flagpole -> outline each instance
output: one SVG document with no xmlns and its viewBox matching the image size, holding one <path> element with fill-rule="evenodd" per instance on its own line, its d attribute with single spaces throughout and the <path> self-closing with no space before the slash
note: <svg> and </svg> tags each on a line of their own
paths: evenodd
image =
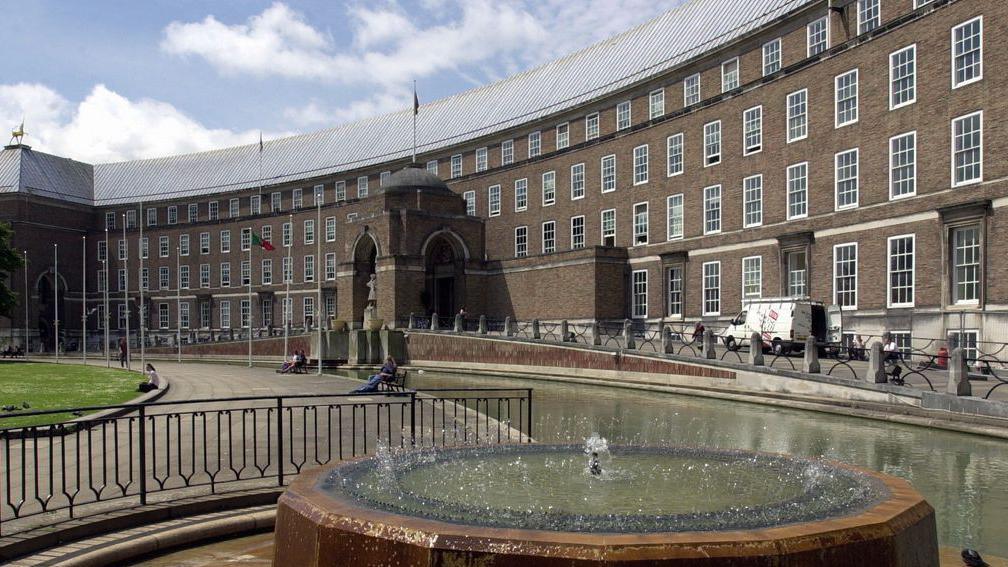
<svg viewBox="0 0 1008 567">
<path fill-rule="evenodd" d="M 416 80 L 413 81 L 414 99 L 413 124 L 413 140 L 412 163 L 416 165 L 417 131 L 418 100 L 416 89 Z"/>
<path fill-rule="evenodd" d="M 81 341 L 82 359 L 83 364 L 87 365 L 87 332 L 86 328 L 87 312 L 86 280 L 87 278 L 86 258 L 87 252 L 86 239 L 86 235 L 82 235 L 82 240 L 82 318 L 82 337 Z"/>
<path fill-rule="evenodd" d="M 146 372 L 145 353 L 145 334 L 146 320 L 148 315 L 144 299 L 143 276 L 144 263 L 143 248 L 143 239 L 144 211 L 143 202 L 140 200 L 138 216 L 139 229 L 138 252 L 139 257 L 138 280 L 138 285 L 140 297 L 139 308 L 140 343 L 141 363 L 141 371 Z M 147 252 L 149 255 L 149 245 Z"/>
<path fill-rule="evenodd" d="M 59 315 L 58 292 L 59 283 L 58 274 L 58 244 L 54 242 L 54 327 L 54 345 L 57 365 L 59 362 Z"/>
<path fill-rule="evenodd" d="M 23 252 L 24 256 L 24 283 L 25 295 L 24 299 L 25 313 L 25 331 L 24 342 L 25 360 L 27 360 L 30 351 L 29 336 L 29 305 L 30 301 L 28 285 L 28 265 L 27 252 L 26 248 Z"/>
<path fill-rule="evenodd" d="M 180 266 L 180 246 L 176 246 L 176 252 L 177 268 L 176 272 L 177 280 L 177 318 L 177 361 L 181 363 L 181 353 L 182 349 L 181 344 L 181 289 Z"/>
<path fill-rule="evenodd" d="M 322 298 L 322 278 L 324 274 L 324 263 L 321 253 L 321 239 L 322 235 L 321 214 L 321 197 L 320 192 L 316 192 L 315 197 L 317 212 L 317 218 L 315 232 L 315 238 L 317 246 L 316 262 L 314 268 L 317 285 L 316 323 L 318 338 L 318 352 L 316 352 L 318 368 L 317 375 L 322 376 L 322 361 L 321 357 L 322 345 L 322 325 L 321 325 L 323 309 Z M 320 266 L 323 270 L 319 270 Z"/>
<path fill-rule="evenodd" d="M 126 231 L 126 212 L 122 213 L 123 223 L 123 242 L 124 250 L 123 267 L 125 279 L 123 293 L 125 317 L 125 330 L 126 350 L 125 357 L 126 369 L 130 371 L 130 332 L 129 319 L 130 315 L 128 305 L 129 305 L 128 292 L 129 283 L 128 272 L 128 249 L 129 249 Z"/>
<path fill-rule="evenodd" d="M 287 270 L 282 270 L 286 285 L 283 309 L 284 327 L 284 348 L 283 355 L 285 361 L 287 356 L 288 348 L 289 329 L 291 322 L 293 308 L 290 309 L 291 312 L 288 316 L 288 307 L 290 307 L 290 282 L 292 278 L 293 267 L 291 257 L 291 252 L 293 236 L 293 215 L 290 213 L 289 218 L 290 242 L 286 243 L 287 247 Z"/>
<path fill-rule="evenodd" d="M 248 320 L 248 367 L 252 368 L 252 310 L 252 255 L 252 230 L 250 227 L 250 240 L 248 254 L 249 271 L 248 288 L 248 301 L 249 305 Z"/>
<path fill-rule="evenodd" d="M 104 335 L 106 366 L 110 369 L 110 356 L 109 347 L 110 335 L 109 322 L 110 317 L 109 292 L 109 276 L 108 263 L 110 252 L 108 234 L 108 228 L 106 225 L 105 232 L 105 245 L 106 257 L 103 261 L 104 285 L 103 293 L 104 309 L 103 320 L 104 328 Z"/>
</svg>

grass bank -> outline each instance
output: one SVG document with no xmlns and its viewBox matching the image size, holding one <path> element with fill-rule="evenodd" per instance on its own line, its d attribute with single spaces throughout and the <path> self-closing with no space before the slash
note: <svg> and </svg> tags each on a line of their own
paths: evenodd
<svg viewBox="0 0 1008 567">
<path fill-rule="evenodd" d="M 5 411 L 0 408 L 0 428 L 19 427 L 56 423 L 78 417 L 69 413 L 17 417 L 19 413 L 64 408 L 118 404 L 127 402 L 140 394 L 136 391 L 137 384 L 144 379 L 139 373 L 121 370 L 70 364 L 36 363 L 35 362 L 0 364 L 0 406 L 16 406 L 18 411 Z"/>
</svg>

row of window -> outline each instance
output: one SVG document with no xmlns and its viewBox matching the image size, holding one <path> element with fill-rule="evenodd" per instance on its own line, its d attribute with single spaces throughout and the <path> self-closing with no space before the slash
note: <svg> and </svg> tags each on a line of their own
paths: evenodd
<svg viewBox="0 0 1008 567">
<path fill-rule="evenodd" d="M 169 329 L 171 324 L 171 311 L 177 311 L 176 323 L 179 329 L 191 329 L 191 303 L 187 301 L 157 303 L 158 328 Z M 218 300 L 218 328 L 225 329 L 232 328 L 232 300 Z M 312 324 L 316 316 L 316 298 L 312 296 L 304 296 L 301 301 L 302 305 L 303 322 Z M 199 318 L 197 328 L 212 328 L 210 301 L 198 302 Z M 251 304 L 247 298 L 237 301 L 240 319 L 239 328 L 248 328 L 251 311 Z M 294 323 L 293 314 L 294 298 L 281 298 L 282 319 L 281 324 Z M 273 307 L 272 302 L 261 303 L 261 318 L 257 326 L 268 327 L 273 325 Z M 335 295 L 326 295 L 323 301 L 323 315 L 335 318 Z M 127 310 L 125 305 L 118 305 L 118 328 L 123 329 L 127 326 Z M 98 304 L 99 329 L 104 327 L 104 305 Z M 145 319 L 146 313 L 140 315 Z"/>
<path fill-rule="evenodd" d="M 981 281 L 980 244 L 981 228 L 977 225 L 952 228 L 950 235 L 950 253 L 951 301 L 957 304 L 977 304 L 980 298 Z M 907 234 L 887 238 L 887 306 L 891 308 L 914 307 L 915 301 L 916 234 Z M 832 251 L 832 301 L 844 309 L 858 309 L 858 270 L 859 246 L 857 242 L 834 245 Z M 701 311 L 704 316 L 717 316 L 721 314 L 722 262 L 717 260 L 703 263 L 701 271 Z M 665 268 L 666 303 L 665 315 L 671 317 L 683 317 L 684 266 L 676 265 Z M 741 297 L 743 301 L 762 297 L 763 256 L 750 256 L 741 259 Z M 807 268 L 804 250 L 793 254 L 784 254 L 788 295 L 806 295 Z M 635 318 L 648 318 L 648 270 L 635 270 L 631 273 L 630 290 L 631 315 Z"/>
</svg>

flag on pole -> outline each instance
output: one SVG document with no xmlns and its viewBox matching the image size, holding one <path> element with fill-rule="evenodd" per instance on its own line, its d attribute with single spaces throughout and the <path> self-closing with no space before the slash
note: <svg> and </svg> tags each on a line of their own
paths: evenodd
<svg viewBox="0 0 1008 567">
<path fill-rule="evenodd" d="M 276 248 L 267 240 L 262 239 L 260 235 L 253 232 L 251 236 L 252 236 L 252 244 L 258 246 L 267 251 L 272 251 Z"/>
<path fill-rule="evenodd" d="M 263 151 L 264 147 L 262 133 L 260 130 L 259 149 L 260 155 Z"/>
<path fill-rule="evenodd" d="M 418 115 L 419 105 L 418 96 L 417 94 L 415 80 L 414 83 L 414 102 L 413 111 L 415 116 Z"/>
</svg>

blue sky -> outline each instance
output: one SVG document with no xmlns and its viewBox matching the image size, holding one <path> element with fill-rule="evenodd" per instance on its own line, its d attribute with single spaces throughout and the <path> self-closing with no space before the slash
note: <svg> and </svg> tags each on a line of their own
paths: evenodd
<svg viewBox="0 0 1008 567">
<path fill-rule="evenodd" d="M 561 56 L 637 25 L 679 4 L 682 0 L 658 3 L 642 0 L 541 0 L 537 1 L 431 0 L 370 2 L 258 1 L 197 2 L 190 0 L 98 1 L 0 0 L 6 47 L 0 62 L 0 129 L 13 128 L 25 115 L 27 145 L 91 163 L 167 155 L 257 141 L 260 129 L 267 138 L 327 128 L 337 124 L 410 106 L 415 78 L 422 103 L 494 81 Z"/>
</svg>

